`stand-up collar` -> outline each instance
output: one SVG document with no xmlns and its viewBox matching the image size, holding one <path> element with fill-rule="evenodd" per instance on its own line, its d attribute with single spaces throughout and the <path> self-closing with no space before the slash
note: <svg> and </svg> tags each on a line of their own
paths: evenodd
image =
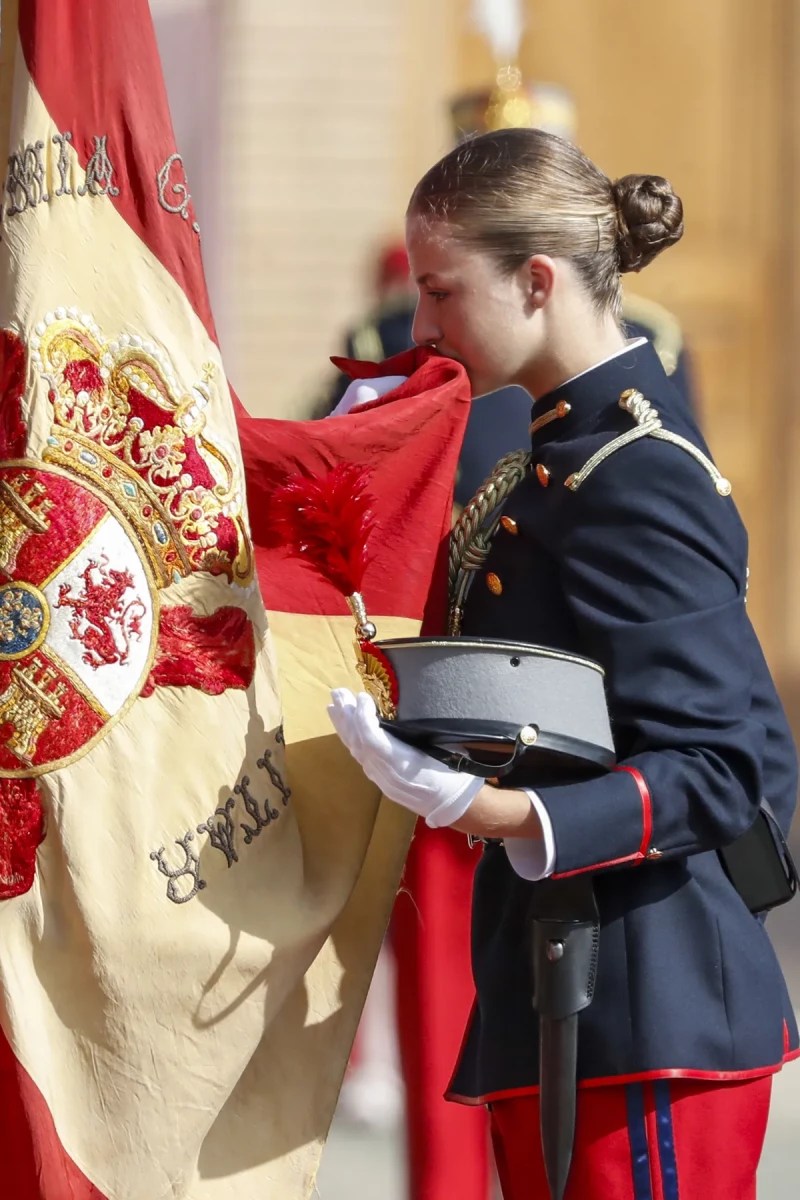
<svg viewBox="0 0 800 1200">
<path fill-rule="evenodd" d="M 577 431 L 596 421 L 603 411 L 617 406 L 622 392 L 634 387 L 656 401 L 668 383 L 662 364 L 652 344 L 644 342 L 635 345 L 568 381 L 535 402 L 532 409 L 531 434 L 532 444 L 538 447 L 546 442 L 574 437 Z"/>
</svg>

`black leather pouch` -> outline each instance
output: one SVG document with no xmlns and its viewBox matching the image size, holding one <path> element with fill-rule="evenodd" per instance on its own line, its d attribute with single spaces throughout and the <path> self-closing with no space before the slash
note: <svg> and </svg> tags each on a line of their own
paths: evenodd
<svg viewBox="0 0 800 1200">
<path fill-rule="evenodd" d="M 718 853 L 729 879 L 752 913 L 763 913 L 790 901 L 798 889 L 798 873 L 784 837 L 769 805 L 763 800 L 758 817 L 751 828 Z"/>
</svg>

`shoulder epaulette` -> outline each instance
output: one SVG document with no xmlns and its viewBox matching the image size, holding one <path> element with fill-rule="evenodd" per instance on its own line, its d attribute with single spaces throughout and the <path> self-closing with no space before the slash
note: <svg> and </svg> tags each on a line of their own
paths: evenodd
<svg viewBox="0 0 800 1200">
<path fill-rule="evenodd" d="M 637 426 L 609 442 L 594 454 L 580 470 L 572 474 L 566 479 L 565 484 L 572 492 L 576 491 L 598 466 L 617 451 L 648 436 L 677 446 L 686 452 L 702 466 L 711 478 L 719 495 L 725 497 L 730 495 L 732 490 L 731 484 L 719 471 L 712 461 L 697 447 L 686 438 L 663 428 L 658 412 L 640 392 L 633 388 L 622 393 L 618 405 L 633 416 Z"/>
<path fill-rule="evenodd" d="M 404 296 L 385 299 L 356 329 L 351 336 L 351 341 L 354 358 L 364 361 L 382 362 L 386 355 L 380 329 L 381 322 L 385 320 L 409 311 L 409 299 Z"/>
<path fill-rule="evenodd" d="M 672 375 L 676 371 L 684 343 L 681 327 L 677 318 L 668 310 L 656 302 L 637 295 L 626 294 L 623 301 L 622 315 L 624 320 L 629 320 L 644 326 L 651 335 L 651 339 L 667 375 Z"/>
<path fill-rule="evenodd" d="M 385 357 L 382 339 L 375 320 L 369 319 L 357 328 L 351 336 L 353 358 L 363 361 L 381 362 Z"/>
</svg>

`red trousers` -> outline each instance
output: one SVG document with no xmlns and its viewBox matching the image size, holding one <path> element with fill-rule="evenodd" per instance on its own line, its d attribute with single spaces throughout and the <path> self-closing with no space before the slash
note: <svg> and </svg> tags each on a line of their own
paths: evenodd
<svg viewBox="0 0 800 1200">
<path fill-rule="evenodd" d="M 765 1137 L 770 1102 L 771 1076 L 745 1082 L 707 1084 L 682 1079 L 579 1090 L 575 1152 L 565 1200 L 756 1200 L 756 1171 Z M 549 1194 L 541 1151 L 537 1095 L 491 1103 L 492 1138 L 505 1200 L 548 1200 Z"/>
<path fill-rule="evenodd" d="M 449 1103 L 443 1099 L 457 1056 L 474 997 L 470 957 L 470 935 L 472 880 L 479 850 L 469 850 L 466 837 L 446 830 L 431 830 L 419 821 L 392 919 L 392 942 L 397 964 L 398 1026 L 402 1067 L 406 1088 L 409 1189 L 410 1200 L 488 1200 L 490 1193 L 489 1133 L 486 1110 Z"/>
</svg>

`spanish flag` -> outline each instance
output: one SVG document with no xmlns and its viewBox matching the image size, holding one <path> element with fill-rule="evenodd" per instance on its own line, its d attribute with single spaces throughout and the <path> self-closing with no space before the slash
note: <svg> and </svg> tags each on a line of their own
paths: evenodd
<svg viewBox="0 0 800 1200">
<path fill-rule="evenodd" d="M 411 832 L 406 814 L 381 801 L 333 736 L 325 711 L 329 686 L 356 684 L 352 618 L 341 595 L 276 543 L 271 515 L 274 490 L 298 470 L 308 476 L 356 463 L 368 471 L 375 512 L 362 589 L 380 636 L 412 633 L 441 608 L 441 551 L 449 523 L 451 483 L 467 413 L 468 385 L 460 366 L 419 350 L 394 369 L 408 381 L 363 411 L 313 424 L 251 420 L 231 395 L 222 366 L 202 272 L 200 232 L 171 128 L 147 0 L 2 0 L 0 136 L 5 162 L 0 253 L 0 1196 L 15 1200 L 298 1200 L 309 1196 L 356 1024 Z"/>
</svg>

